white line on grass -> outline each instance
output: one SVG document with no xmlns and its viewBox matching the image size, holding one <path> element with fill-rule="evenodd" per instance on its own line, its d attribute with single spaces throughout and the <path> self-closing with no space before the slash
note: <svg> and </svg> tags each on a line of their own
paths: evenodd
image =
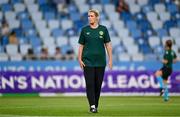
<svg viewBox="0 0 180 117">
<path fill-rule="evenodd" d="M 83 107 L 80 105 L 70 105 L 72 106 L 66 105 L 61 106 L 59 105 L 48 105 L 40 106 L 28 105 L 26 106 L 17 106 L 13 107 L 7 106 L 1 106 L 0 109 L 16 109 L 14 108 L 18 109 L 31 108 L 54 108 L 52 107 L 56 108 L 59 107 L 57 108 L 61 107 L 65 108 L 68 107 L 66 108 L 71 107 Z M 103 107 L 119 107 L 124 106 L 122 107 L 127 106 L 180 106 L 179 102 L 178 104 L 171 104 L 167 102 L 167 105 L 165 101 L 165 103 L 161 103 L 153 104 L 149 103 L 137 104 L 120 104 L 114 105 L 116 104 L 110 105 L 112 104 L 103 105 Z"/>
<path fill-rule="evenodd" d="M 129 116 L 131 115 L 123 116 L 125 115 L 121 116 L 122 115 L 114 116 L 108 116 L 110 115 L 104 116 L 97 116 L 99 115 L 96 116 L 95 114 L 92 116 L 83 116 L 85 115 L 77 116 L 35 116 L 21 115 L 12 115 L 0 114 L 0 117 L 178 117 L 180 116 L 145 116 L 147 115 L 143 116 L 142 115 L 138 116 Z"/>
</svg>

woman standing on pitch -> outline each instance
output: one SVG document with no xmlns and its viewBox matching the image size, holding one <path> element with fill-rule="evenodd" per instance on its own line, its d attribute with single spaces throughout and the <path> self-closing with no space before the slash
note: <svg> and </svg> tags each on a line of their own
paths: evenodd
<svg viewBox="0 0 180 117">
<path fill-rule="evenodd" d="M 171 40 L 167 40 L 165 43 L 165 51 L 164 56 L 162 61 L 163 65 L 163 66 L 160 70 L 156 71 L 155 75 L 160 85 L 160 97 L 164 92 L 164 101 L 168 101 L 169 99 L 168 86 L 166 85 L 168 85 L 167 81 L 169 76 L 171 75 L 172 71 L 172 64 L 177 61 L 177 57 L 175 52 L 171 49 L 172 47 L 172 42 Z"/>
<path fill-rule="evenodd" d="M 89 102 L 90 108 L 90 112 L 95 113 L 97 113 L 98 104 L 99 100 L 102 82 L 103 80 L 106 63 L 106 55 L 105 48 L 106 48 L 108 55 L 108 64 L 110 69 L 112 69 L 112 49 L 110 41 L 110 39 L 108 31 L 106 27 L 99 24 L 99 13 L 98 11 L 93 9 L 88 11 L 88 15 L 89 25 L 83 27 L 80 35 L 79 42 L 78 40 L 79 45 L 78 58 L 80 66 L 83 70 L 86 84 L 86 89 L 87 97 Z"/>
</svg>

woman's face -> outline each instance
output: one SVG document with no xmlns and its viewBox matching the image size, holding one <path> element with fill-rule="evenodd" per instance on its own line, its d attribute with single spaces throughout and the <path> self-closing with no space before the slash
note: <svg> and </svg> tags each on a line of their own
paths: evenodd
<svg viewBox="0 0 180 117">
<path fill-rule="evenodd" d="M 88 15 L 88 19 L 90 24 L 93 24 L 97 22 L 97 18 L 93 12 L 89 12 Z"/>
</svg>

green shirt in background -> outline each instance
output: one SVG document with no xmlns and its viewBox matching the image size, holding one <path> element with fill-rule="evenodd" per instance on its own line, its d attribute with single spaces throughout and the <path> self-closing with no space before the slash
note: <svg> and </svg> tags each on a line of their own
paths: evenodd
<svg viewBox="0 0 180 117">
<path fill-rule="evenodd" d="M 99 67 L 106 66 L 106 55 L 105 48 L 104 44 L 110 42 L 110 37 L 107 28 L 105 26 L 99 25 L 98 27 L 94 29 L 89 26 L 86 26 L 82 28 L 82 29 L 78 43 L 82 45 L 84 45 L 82 56 L 82 60 L 85 64 L 86 66 L 93 67 Z"/>
<path fill-rule="evenodd" d="M 164 64 L 165 67 L 172 68 L 173 60 L 174 59 L 177 57 L 175 52 L 172 50 L 166 50 L 164 54 L 164 57 L 163 58 L 169 62 L 166 64 Z"/>
</svg>

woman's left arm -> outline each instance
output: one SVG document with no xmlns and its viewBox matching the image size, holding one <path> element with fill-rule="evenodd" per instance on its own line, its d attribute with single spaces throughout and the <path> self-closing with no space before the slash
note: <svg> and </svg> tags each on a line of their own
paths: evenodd
<svg viewBox="0 0 180 117">
<path fill-rule="evenodd" d="M 111 42 L 107 42 L 109 43 L 105 43 L 106 50 L 108 54 L 108 61 L 109 59 L 108 64 L 109 67 L 112 71 L 112 47 Z"/>
</svg>

